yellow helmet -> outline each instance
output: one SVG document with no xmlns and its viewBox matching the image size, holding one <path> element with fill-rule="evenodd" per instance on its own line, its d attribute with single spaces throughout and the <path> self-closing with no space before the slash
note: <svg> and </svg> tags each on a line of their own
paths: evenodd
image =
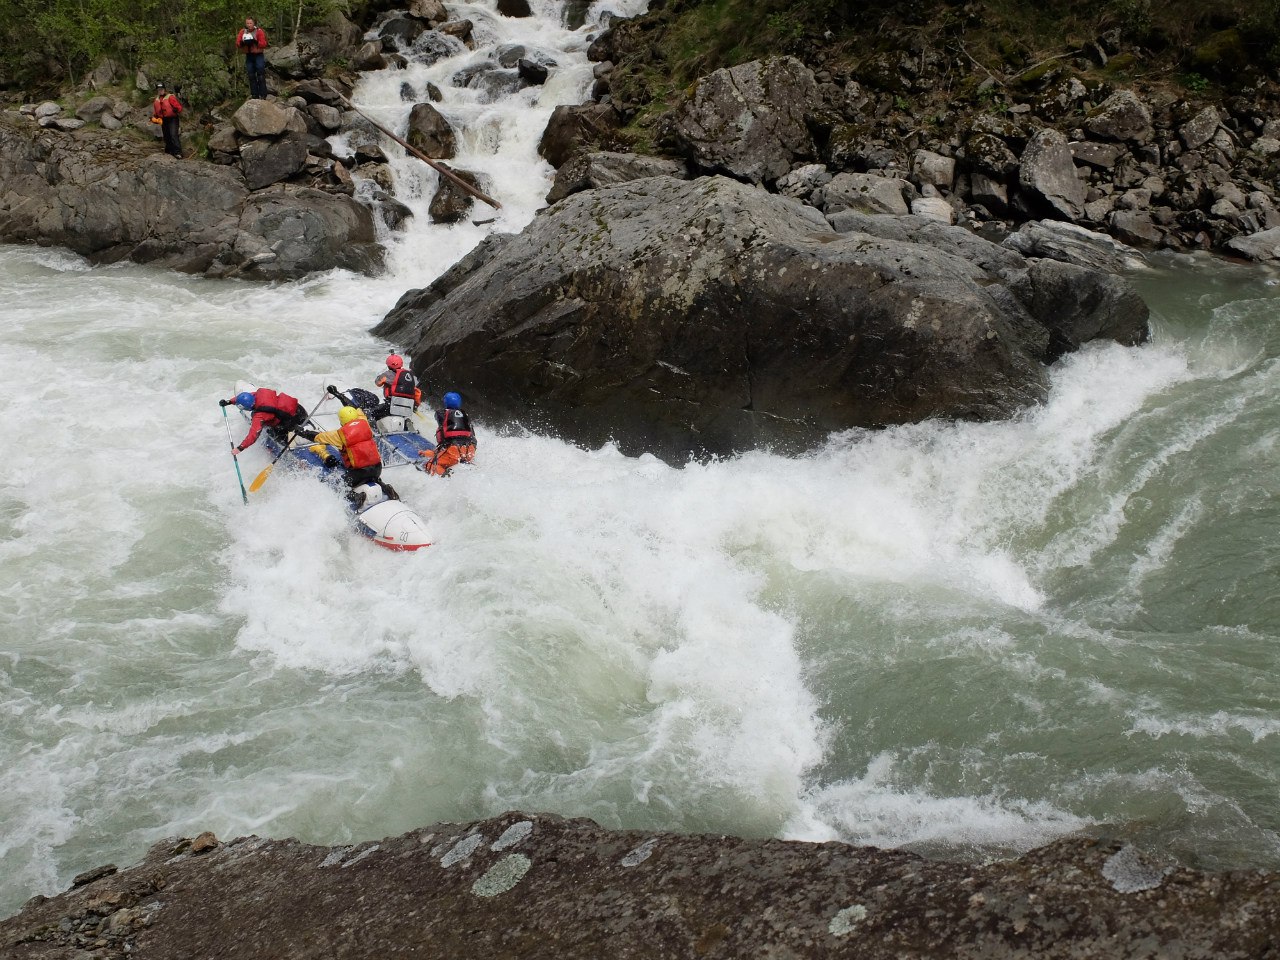
<svg viewBox="0 0 1280 960">
<path fill-rule="evenodd" d="M 338 418 L 341 425 L 345 426 L 358 419 L 362 420 L 366 419 L 365 414 L 360 409 L 350 406 L 343 406 L 339 411 Z"/>
</svg>

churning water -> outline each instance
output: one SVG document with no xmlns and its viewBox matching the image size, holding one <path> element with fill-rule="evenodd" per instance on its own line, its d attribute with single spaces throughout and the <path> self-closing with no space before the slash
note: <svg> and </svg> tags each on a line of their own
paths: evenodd
<svg viewBox="0 0 1280 960">
<path fill-rule="evenodd" d="M 489 228 L 518 229 L 550 182 L 533 149 L 553 102 L 582 98 L 584 33 L 559 29 L 551 6 L 526 26 L 581 83 L 484 104 L 450 89 L 441 108 L 461 123 L 492 110 L 491 136 L 469 140 L 471 170 L 486 164 L 506 218 L 490 227 L 416 228 L 392 244 L 392 271 L 375 281 L 340 273 L 274 286 L 208 281 L 131 266 L 91 267 L 66 252 L 0 247 L 0 380 L 7 385 L 0 481 L 0 916 L 101 862 L 132 863 L 158 838 L 207 830 L 342 843 L 521 808 L 587 816 L 607 826 L 872 843 L 967 859 L 1007 855 L 1074 831 L 1119 835 L 1192 866 L 1280 866 L 1280 499 L 1280 293 L 1271 274 L 1204 259 L 1167 259 L 1134 279 L 1154 309 L 1154 342 L 1137 350 L 1097 344 L 1057 364 L 1049 402 L 1003 424 L 939 424 L 839 435 L 805 458 L 758 454 L 678 467 L 481 422 L 480 464 L 443 482 L 405 469 L 387 475 L 429 521 L 436 544 L 417 554 L 393 555 L 350 533 L 338 494 L 281 470 L 243 507 L 216 401 L 242 376 L 291 391 L 311 406 L 329 382 L 370 387 L 387 347 L 366 333 L 406 288 L 426 284 Z M 387 75 L 376 75 L 357 98 L 399 122 Z M 432 181 L 398 161 L 398 191 L 429 199 Z M 516 28 L 468 6 L 483 32 Z M 257 447 L 244 459 L 248 477 L 268 462 Z"/>
</svg>

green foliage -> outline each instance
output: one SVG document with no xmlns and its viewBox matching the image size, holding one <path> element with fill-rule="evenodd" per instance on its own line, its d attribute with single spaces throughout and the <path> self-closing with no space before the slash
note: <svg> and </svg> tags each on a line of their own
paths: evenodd
<svg viewBox="0 0 1280 960">
<path fill-rule="evenodd" d="M 1260 57 L 1264 64 L 1271 67 L 1280 66 L 1280 0 L 1257 0 L 1251 5 L 1252 9 L 1242 22 L 1240 30 L 1241 34 L 1249 38 L 1249 45 Z"/>
<path fill-rule="evenodd" d="M 1143 40 L 1151 34 L 1154 24 L 1151 0 L 1111 0 L 1112 10 L 1124 35 L 1135 40 Z"/>
<path fill-rule="evenodd" d="M 276 44 L 287 42 L 299 15 L 307 23 L 335 8 L 342 0 L 104 0 L 6 0 L 0 4 L 0 52 L 4 75 L 23 83 L 37 83 L 54 72 L 75 83 L 105 57 L 111 57 L 130 70 L 145 67 L 151 75 L 174 84 L 193 85 L 212 96 L 227 86 L 225 78 L 213 79 L 209 71 L 225 73 L 234 65 L 233 34 L 247 16 L 254 16 Z M 215 71 L 211 57 L 223 66 Z"/>
<path fill-rule="evenodd" d="M 1197 93 L 1205 91 L 1209 86 L 1209 79 L 1198 73 L 1193 72 L 1180 75 L 1178 79 L 1186 89 Z"/>
</svg>

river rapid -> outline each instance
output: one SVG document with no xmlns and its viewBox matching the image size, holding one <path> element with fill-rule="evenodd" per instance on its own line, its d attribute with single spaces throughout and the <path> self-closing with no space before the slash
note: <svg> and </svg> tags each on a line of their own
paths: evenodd
<svg viewBox="0 0 1280 960">
<path fill-rule="evenodd" d="M 374 280 L 337 272 L 279 286 L 210 281 L 129 265 L 93 267 L 65 251 L 0 246 L 0 377 L 8 388 L 0 474 L 0 916 L 101 862 L 132 863 L 157 839 L 207 830 L 342 844 L 518 808 L 589 817 L 608 827 L 847 841 L 968 859 L 1009 856 L 1071 832 L 1127 838 L 1167 860 L 1205 868 L 1280 867 L 1280 498 L 1280 292 L 1275 274 L 1204 258 L 1161 258 L 1133 278 L 1153 309 L 1153 342 L 1138 349 L 1096 344 L 1056 364 L 1048 402 L 1004 423 L 937 423 L 837 435 L 801 458 L 760 453 L 674 466 L 481 421 L 479 464 L 444 481 L 400 468 L 387 476 L 428 520 L 436 545 L 409 556 L 382 551 L 350 532 L 339 495 L 282 469 L 243 506 L 217 401 L 243 376 L 318 402 L 326 383 L 371 387 L 388 346 L 366 332 L 408 287 L 424 286 L 490 230 L 519 230 L 551 183 L 535 145 L 554 103 L 581 101 L 590 82 L 586 30 L 563 29 L 557 3 L 541 3 L 532 21 L 503 21 L 482 4 L 450 8 L 473 18 L 485 49 L 516 39 L 556 53 L 552 84 L 493 101 L 449 87 L 441 110 L 467 130 L 458 166 L 483 172 L 506 207 L 494 225 L 427 226 L 434 174 L 396 160 L 397 194 L 419 212 L 407 234 L 390 238 L 389 272 Z M 446 81 L 484 51 L 368 78 L 355 99 L 382 121 L 403 124 L 400 82 Z M 244 457 L 247 478 L 268 463 L 257 446 Z"/>
</svg>

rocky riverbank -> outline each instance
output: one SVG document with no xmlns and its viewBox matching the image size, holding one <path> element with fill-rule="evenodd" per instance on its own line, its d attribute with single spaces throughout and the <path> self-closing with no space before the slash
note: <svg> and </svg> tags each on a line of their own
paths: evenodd
<svg viewBox="0 0 1280 960">
<path fill-rule="evenodd" d="M 1061 840 L 1013 860 L 980 865 L 934 862 L 903 852 L 825 844 L 604 830 L 591 821 L 510 813 L 488 821 L 439 825 L 376 842 L 333 848 L 251 837 L 220 843 L 211 835 L 157 843 L 141 863 L 120 871 L 111 865 L 87 871 L 57 898 L 37 897 L 0 925 L 0 956 L 6 960 L 181 960 L 215 956 L 232 960 L 300 960 L 313 957 L 371 960 L 384 957 L 551 958 L 849 957 L 870 960 L 917 958 L 1196 958 L 1259 960 L 1280 950 L 1280 879 L 1264 871 L 1203 873 L 1159 862 L 1130 845 L 1080 838 Z"/>
</svg>

